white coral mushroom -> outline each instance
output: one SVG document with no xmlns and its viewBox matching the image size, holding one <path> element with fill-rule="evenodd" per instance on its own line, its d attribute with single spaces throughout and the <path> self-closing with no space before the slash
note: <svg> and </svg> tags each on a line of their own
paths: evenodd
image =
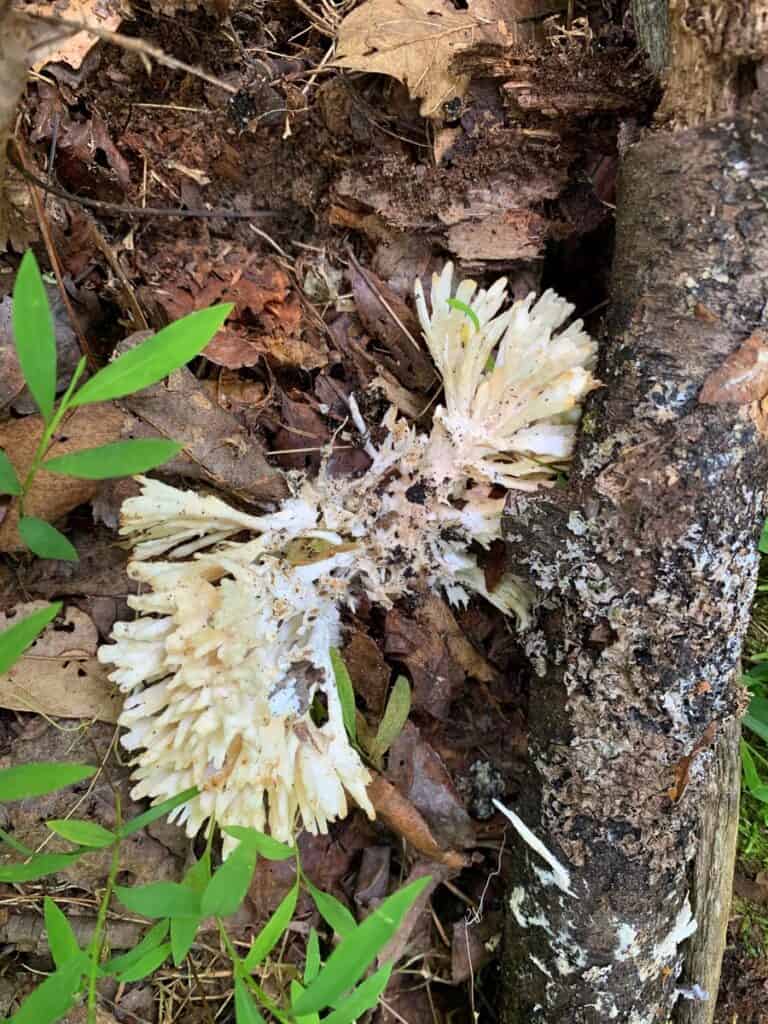
<svg viewBox="0 0 768 1024">
<path fill-rule="evenodd" d="M 453 265 L 447 262 L 441 274 L 433 276 L 430 314 L 419 280 L 415 284 L 416 305 L 427 344 L 443 379 L 445 404 L 436 411 L 435 451 L 440 453 L 434 464 L 441 475 L 455 476 L 458 470 L 473 478 L 513 488 L 529 489 L 543 482 L 572 455 L 576 435 L 575 414 L 586 394 L 598 384 L 591 373 L 596 357 L 596 344 L 582 329 L 579 319 L 554 336 L 575 307 L 549 290 L 534 303 L 533 293 L 497 316 L 506 296 L 506 279 L 499 279 L 488 291 L 478 290 L 474 281 L 463 280 L 451 296 Z M 449 436 L 441 444 L 440 428 Z"/>
<path fill-rule="evenodd" d="M 379 448 L 366 444 L 372 465 L 359 479 L 334 479 L 322 468 L 316 479 L 291 474 L 294 494 L 272 515 L 249 516 L 223 502 L 142 478 L 142 494 L 124 502 L 121 532 L 135 544 L 129 574 L 150 589 L 128 599 L 141 618 L 114 626 L 114 644 L 100 648 L 99 659 L 114 666 L 110 677 L 127 695 L 120 722 L 127 729 L 122 742 L 135 756 L 133 796 L 161 801 L 195 785 L 201 794 L 174 812 L 192 836 L 210 816 L 222 824 L 249 825 L 289 841 L 298 825 L 317 833 L 347 813 L 347 794 L 372 817 L 373 811 L 366 789 L 370 775 L 347 737 L 329 653 L 340 640 L 340 608 L 353 607 L 361 596 L 387 607 L 417 585 L 442 589 L 452 604 L 464 604 L 474 592 L 525 625 L 534 594 L 529 586 L 510 572 L 490 591 L 472 548 L 499 539 L 505 498 L 494 487 L 534 487 L 548 482 L 572 453 L 580 402 L 592 386 L 595 345 L 577 322 L 555 335 L 573 308 L 549 291 L 534 304 L 532 295 L 497 316 L 505 297 L 505 281 L 498 281 L 486 292 L 465 280 L 451 297 L 452 266 L 433 279 L 431 315 L 417 283 L 417 306 L 427 342 L 444 382 L 444 405 L 436 409 L 432 433 L 421 434 L 390 410 L 381 425 L 386 434 Z"/>
</svg>

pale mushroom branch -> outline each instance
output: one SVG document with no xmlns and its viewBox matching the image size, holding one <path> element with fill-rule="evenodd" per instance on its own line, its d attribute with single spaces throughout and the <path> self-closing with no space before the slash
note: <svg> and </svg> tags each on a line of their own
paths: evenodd
<svg viewBox="0 0 768 1024">
<path fill-rule="evenodd" d="M 549 291 L 534 303 L 532 296 L 500 313 L 507 296 L 503 279 L 486 291 L 464 280 L 453 295 L 451 264 L 432 280 L 431 313 L 418 284 L 415 297 L 425 337 L 443 379 L 444 393 L 430 433 L 420 433 L 391 409 L 380 426 L 380 446 L 366 445 L 372 463 L 355 479 L 331 477 L 324 463 L 317 478 L 290 474 L 291 495 L 274 514 L 252 517 L 216 499 L 142 478 L 142 494 L 124 503 L 121 531 L 135 546 L 128 574 L 146 586 L 129 603 L 142 617 L 115 626 L 112 645 L 100 648 L 100 659 L 115 666 L 111 677 L 127 695 L 123 711 L 124 745 L 135 754 L 135 796 L 161 800 L 194 785 L 201 793 L 175 813 L 193 835 L 210 816 L 222 824 L 249 825 L 288 841 L 298 821 L 311 832 L 326 832 L 329 822 L 347 814 L 349 795 L 372 816 L 366 789 L 370 774 L 347 738 L 329 651 L 341 641 L 341 613 L 363 597 L 386 608 L 418 586 L 440 589 L 456 605 L 477 594 L 525 625 L 535 596 L 527 581 L 509 572 L 490 590 L 472 548 L 500 539 L 505 490 L 550 486 L 573 452 L 581 400 L 597 384 L 591 372 L 597 348 L 577 320 L 559 332 L 574 308 Z"/>
</svg>

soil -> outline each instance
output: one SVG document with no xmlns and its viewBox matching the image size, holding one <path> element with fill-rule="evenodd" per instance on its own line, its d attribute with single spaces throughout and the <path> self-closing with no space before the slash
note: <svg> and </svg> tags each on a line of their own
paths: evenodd
<svg viewBox="0 0 768 1024">
<path fill-rule="evenodd" d="M 385 309 L 395 306 L 414 325 L 411 297 L 414 277 L 426 277 L 448 257 L 484 282 L 506 273 L 514 297 L 550 285 L 572 300 L 592 331 L 599 334 L 610 262 L 619 136 L 648 123 L 659 95 L 635 43 L 627 2 L 577 4 L 589 36 L 561 27 L 542 52 L 523 52 L 514 62 L 490 48 L 467 58 L 473 84 L 460 105 L 427 122 L 403 85 L 383 76 L 340 71 L 326 63 L 329 40 L 290 0 L 259 0 L 228 12 L 136 6 L 121 31 L 209 72 L 233 92 L 155 63 L 106 42 L 94 47 L 79 72 L 57 64 L 29 82 L 19 129 L 27 169 L 50 185 L 43 214 L 90 361 L 102 366 L 122 339 L 216 301 L 235 300 L 238 320 L 222 344 L 161 392 L 120 406 L 134 437 L 154 429 L 165 414 L 173 437 L 204 424 L 193 465 L 172 465 L 169 480 L 201 483 L 252 510 L 279 497 L 272 468 L 311 468 L 345 416 L 339 396 L 377 382 L 362 408 L 371 421 L 393 398 L 422 416 L 435 390 L 429 359 L 415 356 Z M 489 801 L 495 796 L 514 803 L 526 754 L 525 718 L 529 687 L 513 637 L 501 615 L 476 602 L 458 614 L 418 596 L 387 615 L 363 607 L 349 624 L 346 655 L 361 708 L 375 729 L 392 680 L 403 669 L 414 682 L 415 709 L 384 774 L 448 847 L 462 845 L 470 866 L 444 870 L 431 907 L 403 938 L 411 973 L 397 972 L 377 1017 L 382 1021 L 497 1021 L 498 949 L 509 846 L 515 842 Z M 82 555 L 77 566 L 35 562 L 8 544 L 0 569 L 0 611 L 37 599 L 63 598 L 87 616 L 102 641 L 126 610 L 125 554 L 114 545 L 118 506 L 134 485 L 123 480 L 79 499 L 60 522 Z M 308 877 L 360 913 L 426 861 L 396 831 L 354 813 L 327 837 L 301 839 Z M 106 764 L 97 787 L 81 786 L 79 815 L 112 824 L 111 785 L 124 789 L 128 774 L 110 725 L 4 709 L 0 714 L 0 757 L 7 763 L 70 758 Z M 193 953 L 202 982 L 190 986 L 185 972 L 162 968 L 151 981 L 101 992 L 112 1021 L 204 1021 L 200 987 L 222 1022 L 233 1019 L 214 943 L 202 944 Z M 3 944 L 0 1013 L 49 965 L 37 910 L 48 885 L 30 884 L 22 892 L 0 885 L 0 938 Z M 721 995 L 720 1024 L 765 1023 L 767 962 L 747 956 L 735 928 Z M 179 878 L 189 851 L 180 830 L 156 823 L 129 857 L 126 879 Z M 79 795 L 70 791 L 3 812 L 2 826 L 33 846 L 45 832 L 42 821 L 70 813 Z M 291 883 L 275 864 L 260 868 L 236 931 L 243 939 L 273 911 Z M 54 890 L 88 926 L 106 863 L 89 860 L 89 873 L 60 875 Z M 31 413 L 20 385 L 1 396 L 7 424 Z M 298 959 L 313 911 L 302 905 L 286 957 Z M 334 456 L 334 472 L 355 473 L 365 455 L 350 444 Z M 0 301 L 10 292 L 18 259 L 10 252 L 0 257 Z M 23 211 L 40 265 L 49 264 L 32 205 Z M 115 911 L 109 934 L 114 950 L 136 942 Z M 460 663 L 444 644 L 447 630 L 459 628 L 468 646 Z M 427 684 L 444 659 L 456 662 L 440 692 Z M 151 213 L 152 208 L 184 210 L 185 217 Z M 246 475 L 237 468 L 240 458 L 254 459 Z"/>
</svg>

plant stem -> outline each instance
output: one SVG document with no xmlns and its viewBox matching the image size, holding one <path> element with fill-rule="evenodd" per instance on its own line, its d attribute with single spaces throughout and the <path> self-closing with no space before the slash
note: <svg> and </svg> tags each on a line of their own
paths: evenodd
<svg viewBox="0 0 768 1024">
<path fill-rule="evenodd" d="M 233 964 L 234 973 L 242 978 L 265 1008 L 284 1024 L 290 1024 L 290 1018 L 284 1014 L 266 994 L 248 971 L 244 969 L 242 959 L 237 952 L 228 935 L 221 918 L 216 917 L 216 921 L 222 941 Z"/>
<path fill-rule="evenodd" d="M 103 947 L 107 914 L 119 867 L 120 859 L 120 844 L 119 840 L 114 843 L 112 850 L 112 856 L 109 873 L 98 913 L 95 930 L 88 950 L 90 959 L 88 987 L 87 1012 L 87 1024 L 97 1024 L 96 985 L 99 964 Z M 122 823 L 121 804 L 119 793 L 115 792 L 115 813 L 116 831 L 120 828 Z"/>
<path fill-rule="evenodd" d="M 6 843 L 18 852 L 27 857 L 31 857 L 34 856 L 34 851 L 27 847 L 1 828 L 0 829 L 0 840 Z"/>
<path fill-rule="evenodd" d="M 54 434 L 61 422 L 69 407 L 69 402 L 76 386 L 85 369 L 86 363 L 85 357 L 82 357 L 75 370 L 69 385 L 58 406 L 50 422 L 45 429 L 36 450 L 22 486 L 22 491 L 19 499 L 21 516 L 23 513 L 23 503 L 27 494 L 47 452 Z"/>
</svg>

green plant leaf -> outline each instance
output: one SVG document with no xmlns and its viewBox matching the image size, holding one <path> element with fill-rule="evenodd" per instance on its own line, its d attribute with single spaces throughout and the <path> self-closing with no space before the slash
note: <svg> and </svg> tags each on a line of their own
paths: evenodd
<svg viewBox="0 0 768 1024">
<path fill-rule="evenodd" d="M 481 327 L 480 321 L 474 310 L 467 304 L 455 298 L 448 298 L 447 303 L 450 308 L 458 310 L 464 313 L 470 320 L 475 328 L 476 331 L 480 331 Z"/>
<path fill-rule="evenodd" d="M 119 398 L 151 386 L 186 364 L 205 348 L 233 309 L 233 304 L 224 304 L 197 311 L 169 325 L 141 344 L 126 352 L 101 370 L 75 393 L 70 403 L 71 407 Z"/>
<path fill-rule="evenodd" d="M 341 938 L 345 938 L 357 929 L 357 922 L 348 908 L 336 898 L 314 886 L 309 880 L 305 878 L 305 883 L 316 906 L 322 917 Z"/>
<path fill-rule="evenodd" d="M 318 1011 L 332 1004 L 356 983 L 399 927 L 407 911 L 431 880 L 429 875 L 416 880 L 388 897 L 349 935 L 338 945 L 315 979 L 293 1007 L 294 1014 L 301 1015 Z"/>
<path fill-rule="evenodd" d="M 259 1011 L 244 981 L 240 976 L 236 976 L 234 986 L 235 1019 L 237 1024 L 265 1024 L 264 1018 Z"/>
<path fill-rule="evenodd" d="M 151 823 L 169 813 L 177 807 L 198 795 L 199 791 L 196 787 L 192 787 L 152 807 L 147 811 L 128 821 L 119 829 L 118 836 L 124 838 L 139 831 Z"/>
<path fill-rule="evenodd" d="M 395 740 L 400 734 L 408 718 L 411 706 L 411 692 L 408 680 L 400 674 L 396 679 L 376 735 L 368 750 L 369 757 L 379 767 L 384 755 Z"/>
<path fill-rule="evenodd" d="M 48 794 L 91 777 L 96 773 L 97 769 L 89 765 L 66 762 L 37 762 L 35 763 L 15 766 L 0 770 L 0 802 L 29 798 Z"/>
<path fill-rule="evenodd" d="M 173 959 L 175 966 L 179 966 L 185 958 L 195 939 L 199 926 L 203 919 L 201 914 L 199 917 L 181 918 L 174 918 L 171 922 L 171 944 Z M 209 853 L 206 849 L 206 853 L 187 870 L 182 884 L 201 896 L 211 877 Z"/>
<path fill-rule="evenodd" d="M 0 633 L 0 673 L 5 673 L 17 660 L 23 652 L 62 609 L 62 602 L 58 601 L 32 613 Z M 9 799 L 3 796 L 0 788 L 0 800 Z M 0 782 L 3 776 L 0 771 Z"/>
<path fill-rule="evenodd" d="M 304 979 L 305 985 L 313 981 L 320 969 L 321 963 L 319 944 L 319 938 L 317 930 L 313 927 L 310 931 L 307 943 L 305 957 Z"/>
<path fill-rule="evenodd" d="M 290 986 L 290 996 L 292 1005 L 297 1002 L 306 989 L 295 979 L 291 979 Z M 318 1014 L 314 1013 L 298 1017 L 294 1017 L 296 1024 L 319 1024 L 320 1019 Z"/>
<path fill-rule="evenodd" d="M 27 250 L 22 260 L 15 280 L 12 309 L 12 327 L 15 346 L 24 378 L 46 422 L 52 419 L 56 388 L 57 364 L 57 355 L 53 321 L 44 284 L 34 254 Z"/>
<path fill-rule="evenodd" d="M 66 869 L 87 851 L 75 851 L 70 853 L 54 854 L 41 854 L 31 859 L 28 863 L 20 864 L 7 864 L 0 866 L 0 882 L 24 882 L 35 881 L 39 879 Z"/>
<path fill-rule="evenodd" d="M 17 840 L 7 832 L 0 827 L 0 840 L 10 846 L 25 857 L 30 857 L 34 856 L 34 851 Z"/>
<path fill-rule="evenodd" d="M 137 887 L 126 887 L 116 886 L 115 891 L 120 902 L 128 909 L 149 918 L 198 917 L 201 911 L 199 896 L 183 884 L 168 882 L 157 882 Z"/>
<path fill-rule="evenodd" d="M 45 895 L 44 900 L 44 920 L 48 943 L 52 957 L 57 968 L 62 968 L 80 953 L 80 947 L 66 916 L 52 899 Z"/>
<path fill-rule="evenodd" d="M 55 457 L 44 462 L 43 468 L 54 473 L 82 479 L 99 480 L 133 475 L 146 472 L 168 461 L 183 449 L 183 445 L 170 440 L 150 438 L 120 441 L 66 455 Z"/>
<path fill-rule="evenodd" d="M 113 845 L 117 838 L 116 834 L 96 823 L 80 819 L 53 819 L 46 822 L 47 826 L 51 831 L 69 841 L 81 846 L 96 848 L 103 848 Z"/>
<path fill-rule="evenodd" d="M 289 859 L 295 857 L 296 853 L 295 849 L 277 841 L 270 836 L 264 834 L 255 829 L 242 826 L 227 826 L 222 829 L 227 834 L 254 847 L 260 855 L 267 859 L 276 861 Z"/>
<path fill-rule="evenodd" d="M 755 762 L 748 744 L 742 740 L 740 743 L 740 750 L 744 779 L 748 789 L 752 792 L 760 788 L 763 784 L 762 780 L 759 775 Z"/>
<path fill-rule="evenodd" d="M 345 727 L 350 738 L 354 743 L 356 739 L 356 727 L 355 698 L 351 678 L 339 651 L 335 648 L 330 648 L 330 656 L 338 694 L 342 709 L 342 714 Z"/>
<path fill-rule="evenodd" d="M 203 918 L 202 916 L 180 918 L 176 917 L 171 920 L 171 949 L 174 966 L 179 967 L 184 960 L 192 946 Z"/>
<path fill-rule="evenodd" d="M 389 980 L 393 965 L 389 963 L 384 965 L 352 991 L 345 1001 L 323 1019 L 323 1024 L 353 1024 L 367 1011 L 376 1005 Z"/>
<path fill-rule="evenodd" d="M 50 975 L 31 992 L 19 1009 L 10 1019 L 8 1024 L 54 1024 L 64 1016 L 72 1005 L 75 996 L 79 989 L 82 976 L 87 967 L 88 959 L 83 952 Z"/>
<path fill-rule="evenodd" d="M 0 868 L 0 882 L 17 883 L 36 881 L 42 878 L 64 871 L 90 850 L 76 850 L 65 853 L 41 854 L 34 856 L 23 863 L 3 864 Z"/>
<path fill-rule="evenodd" d="M 768 723 L 763 719 L 752 714 L 751 710 L 744 715 L 742 722 L 743 726 L 748 728 L 759 736 L 768 744 Z"/>
<path fill-rule="evenodd" d="M 0 450 L 0 494 L 17 495 L 21 494 L 21 484 L 14 468 L 4 451 Z"/>
<path fill-rule="evenodd" d="M 18 530 L 24 542 L 31 552 L 41 558 L 57 559 L 67 561 L 78 561 L 79 557 L 75 548 L 63 534 L 46 521 L 34 516 L 23 516 L 19 521 Z"/>
<path fill-rule="evenodd" d="M 768 553 L 768 518 L 764 524 L 762 529 L 761 536 L 759 542 L 759 550 L 763 553 Z"/>
<path fill-rule="evenodd" d="M 254 872 L 257 856 L 256 846 L 248 841 L 241 841 L 210 879 L 201 897 L 201 911 L 203 916 L 215 915 L 220 916 L 228 916 L 238 909 L 245 897 Z"/>
<path fill-rule="evenodd" d="M 296 906 L 299 893 L 299 884 L 298 880 L 286 895 L 254 940 L 244 962 L 245 969 L 251 972 L 267 957 L 286 930 L 292 919 Z"/>
<path fill-rule="evenodd" d="M 169 920 L 163 920 L 154 925 L 145 934 L 135 947 L 125 953 L 113 958 L 101 965 L 101 976 L 115 975 L 126 970 L 135 964 L 148 953 L 156 949 L 163 944 L 169 929 Z"/>
<path fill-rule="evenodd" d="M 138 981 L 150 975 L 167 959 L 171 952 L 171 943 L 165 943 L 146 953 L 131 965 L 116 975 L 119 981 L 125 983 Z"/>
</svg>

